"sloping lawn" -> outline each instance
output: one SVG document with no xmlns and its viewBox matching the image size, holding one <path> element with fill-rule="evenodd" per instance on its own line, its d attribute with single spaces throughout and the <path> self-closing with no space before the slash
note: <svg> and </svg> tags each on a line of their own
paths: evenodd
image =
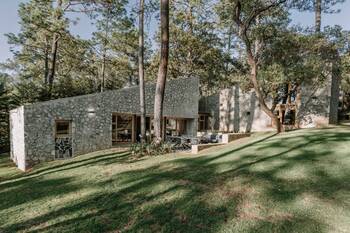
<svg viewBox="0 0 350 233">
<path fill-rule="evenodd" d="M 56 161 L 35 167 L 33 171 L 26 173 L 19 173 L 4 155 L 0 157 L 0 232 L 240 232 L 350 232 L 350 127 L 337 127 L 328 129 L 300 130 L 276 136 L 272 133 L 259 134 L 225 146 L 213 148 L 199 155 L 179 154 L 138 159 L 133 159 L 128 153 L 110 151 L 90 154 L 67 161 Z"/>
</svg>

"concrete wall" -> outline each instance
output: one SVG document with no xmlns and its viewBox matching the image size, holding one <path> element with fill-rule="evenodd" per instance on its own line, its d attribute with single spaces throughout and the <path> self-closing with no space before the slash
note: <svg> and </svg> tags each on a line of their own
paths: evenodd
<svg viewBox="0 0 350 233">
<path fill-rule="evenodd" d="M 24 124 L 25 126 L 24 117 L 24 107 L 22 106 L 17 108 L 10 111 L 10 132 L 11 154 L 11 159 L 15 162 L 19 169 L 23 170 L 23 172 L 26 168 L 25 151 L 25 139 Z"/>
<path fill-rule="evenodd" d="M 254 90 L 244 93 L 237 85 L 231 88 L 222 90 L 216 95 L 208 97 L 203 97 L 200 102 L 199 111 L 209 113 L 213 117 L 215 124 L 214 129 L 225 132 L 241 132 L 262 131 L 273 130 L 271 124 L 271 120 L 261 109 L 255 94 Z M 297 118 L 301 128 L 307 128 L 325 126 L 332 124 L 336 124 L 338 121 L 339 84 L 339 78 L 334 75 L 326 79 L 322 88 L 318 86 L 314 87 L 304 84 L 301 88 L 301 102 L 298 108 Z M 268 101 L 268 106 L 271 106 L 271 101 Z"/>
<path fill-rule="evenodd" d="M 73 155 L 77 155 L 112 147 L 112 113 L 123 113 L 140 114 L 139 99 L 139 87 L 132 87 L 123 89 L 88 95 L 43 102 L 24 106 L 24 123 L 26 154 L 26 165 L 29 167 L 38 162 L 48 160 L 53 160 L 55 155 L 55 143 L 54 139 L 55 131 L 55 120 L 70 120 L 72 123 L 72 137 Z M 190 79 L 181 79 L 169 81 L 166 86 L 164 105 L 164 116 L 192 119 L 192 123 L 188 124 L 186 132 L 194 136 L 197 127 L 199 92 L 198 78 L 192 78 Z M 145 89 L 146 97 L 146 109 L 148 115 L 153 115 L 153 109 L 155 88 L 155 84 L 148 84 Z M 17 125 L 17 120 L 13 118 L 13 125 Z M 14 155 L 17 149 L 13 147 Z"/>
<path fill-rule="evenodd" d="M 329 119 L 329 123 L 332 124 L 338 124 L 339 120 L 338 118 L 339 112 L 340 91 L 340 77 L 338 77 L 337 72 L 333 72 L 331 88 L 330 107 Z"/>
<path fill-rule="evenodd" d="M 272 130 L 270 118 L 261 110 L 260 106 L 253 90 L 245 93 L 236 85 L 234 87 L 220 91 L 217 95 L 202 98 L 200 102 L 200 111 L 210 113 L 214 119 L 215 125 L 214 129 L 223 132 L 242 132 L 261 131 Z"/>
<path fill-rule="evenodd" d="M 330 76 L 325 82 L 322 88 L 317 87 L 306 84 L 302 86 L 301 91 L 301 102 L 297 116 L 301 128 L 309 128 L 326 126 L 330 124 L 334 124 L 338 123 L 338 113 L 339 91 L 339 80 L 337 76 Z"/>
</svg>

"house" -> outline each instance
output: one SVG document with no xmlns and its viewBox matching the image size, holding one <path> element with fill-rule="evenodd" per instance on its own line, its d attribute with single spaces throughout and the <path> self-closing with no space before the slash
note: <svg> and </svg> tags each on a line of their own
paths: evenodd
<svg viewBox="0 0 350 233">
<path fill-rule="evenodd" d="M 118 143 L 130 143 L 138 141 L 140 126 L 139 87 L 130 87 L 122 89 L 87 95 L 36 103 L 18 107 L 10 112 L 11 146 L 11 158 L 21 170 L 25 170 L 42 161 L 68 158 L 78 155 L 109 148 Z M 199 92 L 199 82 L 197 78 L 171 80 L 167 83 L 165 91 L 163 126 L 167 128 L 163 132 L 192 136 L 196 136 L 197 127 Z M 146 121 L 148 133 L 152 133 L 151 119 L 153 115 L 155 84 L 150 84 L 145 86 L 146 113 L 147 117 Z"/>
<path fill-rule="evenodd" d="M 133 143 L 140 140 L 140 120 L 139 87 L 129 87 L 124 89 L 68 98 L 60 99 L 21 106 L 10 112 L 11 144 L 11 158 L 21 170 L 25 170 L 42 161 L 70 158 L 78 155 L 109 148 L 122 143 Z M 218 94 L 200 99 L 198 78 L 171 80 L 167 82 L 165 91 L 163 127 L 164 137 L 186 135 L 190 137 L 196 137 L 198 132 L 244 132 L 273 130 L 273 124 L 268 116 L 262 110 L 253 90 L 244 93 L 238 85 L 222 90 Z M 277 106 L 276 112 L 283 124 L 294 124 L 298 120 L 298 127 L 315 127 L 337 122 L 337 107 L 339 96 L 339 83 L 335 78 L 331 78 L 323 88 L 315 90 L 305 85 L 301 89 L 300 96 L 301 100 L 294 106 L 281 104 Z M 149 84 L 145 86 L 146 100 L 146 127 L 149 135 L 153 134 L 153 126 L 152 122 L 154 102 L 155 84 Z M 284 118 L 287 107 L 293 115 L 288 121 Z"/>
</svg>

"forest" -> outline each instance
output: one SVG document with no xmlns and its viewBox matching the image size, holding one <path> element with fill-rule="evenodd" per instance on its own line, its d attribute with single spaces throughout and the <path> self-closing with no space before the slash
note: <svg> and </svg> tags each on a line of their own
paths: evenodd
<svg viewBox="0 0 350 233">
<path fill-rule="evenodd" d="M 155 105 L 155 123 L 156 139 L 160 139 L 162 108 L 165 80 L 197 76 L 200 80 L 200 92 L 202 96 L 208 96 L 223 88 L 238 84 L 245 90 L 253 88 L 265 113 L 278 124 L 277 131 L 281 130 L 274 109 L 277 103 L 297 94 L 302 83 L 320 87 L 330 75 L 336 75 L 341 81 L 341 88 L 344 98 L 343 110 L 348 111 L 350 96 L 350 33 L 339 26 L 322 26 L 322 14 L 338 14 L 344 0 L 168 0 L 155 1 L 151 0 L 129 1 L 125 0 L 31 0 L 20 4 L 18 9 L 20 32 L 6 34 L 13 57 L 0 65 L 0 151 L 9 151 L 9 110 L 21 105 L 54 99 L 106 91 L 139 84 L 141 96 L 141 114 L 145 112 L 143 103 L 145 82 L 157 82 Z M 291 11 L 311 12 L 316 16 L 313 27 L 303 27 L 291 23 Z M 75 33 L 72 26 L 81 24 L 83 20 L 89 20 L 94 30 L 90 39 L 83 39 Z M 272 98 L 274 104 L 270 107 L 266 102 L 267 98 Z"/>
</svg>

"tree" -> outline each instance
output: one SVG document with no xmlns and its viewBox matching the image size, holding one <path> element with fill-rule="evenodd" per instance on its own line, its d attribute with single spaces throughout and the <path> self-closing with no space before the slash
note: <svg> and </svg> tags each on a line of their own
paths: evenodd
<svg viewBox="0 0 350 233">
<path fill-rule="evenodd" d="M 15 106 L 14 98 L 11 95 L 11 90 L 9 76 L 5 74 L 1 73 L 0 74 L 0 153 L 4 152 L 9 151 L 10 147 L 10 141 L 9 134 L 10 130 L 9 119 L 9 112 L 12 107 Z"/>
<path fill-rule="evenodd" d="M 210 95 L 222 88 L 232 85 L 233 74 L 237 68 L 237 60 L 233 58 L 232 54 L 234 53 L 233 49 L 227 50 L 225 46 L 224 30 L 218 23 L 215 16 L 214 7 L 207 7 L 215 3 L 211 0 L 200 0 L 202 1 L 192 0 L 188 1 L 182 0 L 178 0 L 175 4 L 171 5 L 169 15 L 171 23 L 169 26 L 169 32 L 171 36 L 169 39 L 169 55 L 168 74 L 167 79 L 198 77 L 200 81 L 200 93 L 203 95 Z M 159 67 L 159 56 L 155 52 L 147 68 L 147 77 L 151 77 L 156 75 Z"/>
<path fill-rule="evenodd" d="M 49 95 L 51 95 L 53 83 L 55 75 L 56 70 L 57 56 L 58 48 L 58 44 L 60 37 L 60 32 L 62 29 L 62 22 L 61 22 L 63 14 L 62 4 L 62 0 L 57 0 L 57 6 L 55 10 L 54 11 L 54 17 L 53 15 L 54 20 L 54 24 L 52 40 L 51 45 L 51 65 L 49 69 L 47 80 L 48 84 L 48 89 Z"/>
<path fill-rule="evenodd" d="M 349 54 L 350 50 L 350 32 L 344 30 L 339 26 L 337 25 L 332 27 L 328 26 L 324 29 L 323 33 L 326 38 L 336 47 L 339 55 L 339 60 L 334 62 L 338 62 L 339 66 L 339 74 L 341 78 L 342 101 L 342 105 L 341 114 L 347 114 L 350 109 L 350 75 L 349 77 L 350 71 L 350 58 Z"/>
<path fill-rule="evenodd" d="M 274 113 L 273 109 L 268 107 L 266 103 L 266 96 L 264 95 L 259 82 L 258 77 L 260 58 L 263 46 L 263 42 L 261 37 L 259 38 L 257 31 L 254 31 L 254 29 L 258 30 L 260 28 L 257 26 L 263 26 L 262 21 L 263 23 L 264 17 L 270 16 L 276 9 L 281 10 L 280 6 L 287 1 L 285 0 L 279 0 L 269 1 L 267 4 L 263 1 L 258 2 L 246 1 L 241 1 L 239 0 L 234 3 L 234 9 L 232 17 L 237 27 L 238 36 L 245 45 L 245 50 L 247 58 L 247 62 L 250 67 L 250 80 L 253 86 L 262 110 L 270 117 L 275 124 L 277 132 L 281 132 L 281 124 L 279 119 Z"/>
<path fill-rule="evenodd" d="M 81 39 L 75 37 L 69 33 L 69 20 L 63 14 L 69 5 L 64 5 L 64 9 L 61 10 L 54 8 L 51 1 L 32 0 L 26 3 L 21 3 L 18 11 L 21 25 L 20 32 L 16 35 L 11 33 L 7 35 L 9 44 L 14 55 L 13 58 L 4 64 L 5 69 L 9 70 L 11 75 L 16 82 L 15 86 L 18 96 L 22 103 L 44 100 L 60 97 L 66 95 L 86 94 L 82 90 L 86 91 L 80 84 L 85 83 L 89 85 L 87 93 L 91 93 L 91 85 L 93 79 L 89 73 L 91 69 L 87 68 L 87 63 L 91 64 L 89 60 L 93 56 L 88 56 L 91 52 L 88 43 Z M 74 83 L 78 84 L 77 79 L 82 76 L 84 77 L 78 87 L 73 85 L 69 85 L 61 88 L 63 83 L 67 83 L 67 80 L 72 80 L 70 84 Z M 53 42 L 57 42 L 60 41 L 59 45 Z M 60 90 L 56 90 L 59 86 Z M 57 14 L 61 15 L 58 18 Z M 63 1 L 61 6 L 63 8 Z"/>
<path fill-rule="evenodd" d="M 321 29 L 321 16 L 322 10 L 321 3 L 322 5 L 322 0 L 315 0 L 315 31 L 316 33 L 320 33 Z"/>
<path fill-rule="evenodd" d="M 126 10 L 127 1 L 101 1 L 92 5 L 87 5 L 85 11 L 89 12 L 88 14 L 95 23 L 96 29 L 90 42 L 96 54 L 96 64 L 98 72 L 100 84 L 100 90 L 111 89 L 119 87 L 120 82 L 124 81 L 125 82 L 128 77 L 136 75 L 137 51 L 138 47 L 137 40 L 137 29 L 134 24 L 133 15 Z M 83 11 L 83 9 L 79 9 L 76 11 Z"/>
<path fill-rule="evenodd" d="M 341 10 L 337 9 L 333 9 L 335 5 L 341 3 L 345 2 L 345 0 L 297 0 L 295 1 L 291 1 L 291 5 L 302 11 L 309 11 L 314 12 L 315 16 L 315 32 L 320 34 L 321 30 L 321 25 L 322 13 L 329 13 L 327 14 L 337 13 Z"/>
<path fill-rule="evenodd" d="M 140 99 L 140 103 L 141 123 L 141 143 L 143 143 L 146 137 L 146 116 L 145 101 L 144 72 L 144 20 L 144 0 L 139 0 L 139 46 L 138 63 L 139 69 L 138 73 L 139 77 Z"/>
<path fill-rule="evenodd" d="M 166 81 L 167 75 L 168 64 L 169 50 L 169 0 L 161 0 L 160 14 L 161 26 L 161 43 L 160 58 L 160 62 L 157 80 L 155 93 L 154 112 L 154 120 L 155 140 L 155 144 L 159 146 L 162 141 L 162 129 L 163 111 L 163 107 L 165 88 Z"/>
</svg>

